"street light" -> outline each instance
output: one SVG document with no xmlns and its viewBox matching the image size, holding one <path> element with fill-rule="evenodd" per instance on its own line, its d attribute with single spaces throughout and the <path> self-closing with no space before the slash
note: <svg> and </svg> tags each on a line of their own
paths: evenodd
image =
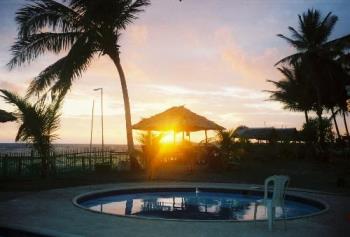
<svg viewBox="0 0 350 237">
<path fill-rule="evenodd" d="M 90 133 L 90 153 L 89 157 L 90 155 L 89 160 L 89 170 L 92 170 L 91 155 L 92 157 L 92 145 L 93 131 L 93 127 L 94 111 L 94 101 L 93 99 L 92 107 L 91 118 Z"/>
<path fill-rule="evenodd" d="M 96 91 L 101 91 L 101 118 L 102 134 L 102 152 L 104 149 L 104 135 L 103 120 L 103 88 L 97 88 L 93 90 Z"/>
</svg>

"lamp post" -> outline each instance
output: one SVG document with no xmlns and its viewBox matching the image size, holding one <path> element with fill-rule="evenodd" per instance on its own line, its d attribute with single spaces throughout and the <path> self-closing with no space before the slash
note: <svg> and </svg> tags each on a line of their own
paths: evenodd
<svg viewBox="0 0 350 237">
<path fill-rule="evenodd" d="M 94 110 L 94 101 L 93 99 L 92 108 L 91 118 L 90 133 L 90 154 L 92 150 L 92 144 L 93 130 L 93 126 Z"/>
<path fill-rule="evenodd" d="M 90 147 L 89 162 L 89 170 L 92 170 L 92 164 L 91 160 L 92 152 L 92 146 L 93 130 L 93 126 L 94 110 L 94 99 L 92 105 L 91 119 L 90 134 Z"/>
<path fill-rule="evenodd" d="M 97 88 L 93 90 L 96 91 L 101 91 L 101 119 L 102 135 L 102 152 L 104 149 L 104 134 L 103 119 L 103 88 Z"/>
</svg>

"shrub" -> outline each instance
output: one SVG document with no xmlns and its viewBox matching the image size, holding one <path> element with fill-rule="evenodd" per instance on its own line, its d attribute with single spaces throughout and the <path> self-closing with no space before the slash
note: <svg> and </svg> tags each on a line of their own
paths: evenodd
<svg viewBox="0 0 350 237">
<path fill-rule="evenodd" d="M 319 119 L 317 118 L 311 118 L 308 123 L 304 123 L 301 133 L 302 139 L 303 141 L 311 143 L 316 143 L 320 140 Z M 332 129 L 332 125 L 329 119 L 323 118 L 321 123 L 321 127 L 323 131 L 325 138 L 325 142 L 329 143 L 334 141 L 334 135 Z"/>
</svg>

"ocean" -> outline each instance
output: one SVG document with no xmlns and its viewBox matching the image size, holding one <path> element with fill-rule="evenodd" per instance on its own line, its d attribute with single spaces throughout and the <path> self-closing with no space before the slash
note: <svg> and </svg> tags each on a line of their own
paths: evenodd
<svg viewBox="0 0 350 237">
<path fill-rule="evenodd" d="M 31 144 L 19 143 L 0 143 L 0 154 L 13 153 L 30 153 L 32 149 L 30 145 Z M 55 152 L 71 152 L 78 151 L 87 150 L 91 147 L 90 146 L 89 144 L 53 144 Z M 105 144 L 104 146 L 105 150 L 114 151 L 127 151 L 127 145 L 119 145 Z M 94 149 L 101 149 L 101 145 L 92 145 L 93 150 Z"/>
</svg>

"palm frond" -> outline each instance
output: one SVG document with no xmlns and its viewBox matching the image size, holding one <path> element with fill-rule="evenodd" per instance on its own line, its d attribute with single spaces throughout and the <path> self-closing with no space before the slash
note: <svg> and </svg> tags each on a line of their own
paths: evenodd
<svg viewBox="0 0 350 237">
<path fill-rule="evenodd" d="M 96 51 L 94 44 L 81 38 L 74 44 L 68 54 L 62 62 L 62 66 L 59 71 L 58 77 L 56 82 L 51 89 L 53 93 L 64 94 L 68 91 L 71 86 L 73 80 L 81 76 L 82 73 L 87 70 L 88 67 L 93 58 Z"/>
<path fill-rule="evenodd" d="M 287 37 L 282 34 L 277 34 L 277 36 L 287 41 L 291 46 L 296 48 L 297 49 L 303 49 L 305 46 L 304 42 L 300 40 L 295 40 Z"/>
<path fill-rule="evenodd" d="M 303 52 L 299 52 L 288 56 L 284 58 L 283 58 L 274 64 L 275 67 L 277 65 L 283 63 L 293 64 L 299 61 L 304 54 Z"/>
<path fill-rule="evenodd" d="M 29 4 L 27 4 L 16 12 L 16 19 L 15 19 L 18 24 L 19 28 L 18 36 L 21 38 L 33 34 L 39 33 L 43 29 L 45 29 L 45 27 L 53 29 L 54 31 L 59 28 L 61 32 L 77 31 L 76 19 L 79 19 L 79 15 L 71 9 L 63 4 L 53 0 L 34 0 Z"/>
<path fill-rule="evenodd" d="M 25 130 L 24 124 L 21 124 L 16 135 L 15 140 L 16 142 L 20 141 L 24 141 L 27 140 L 23 137 L 25 137 L 24 129 Z"/>
<path fill-rule="evenodd" d="M 47 151 L 50 147 L 50 143 L 58 136 L 55 133 L 59 127 L 60 117 L 60 109 L 63 101 L 63 97 L 58 97 L 49 104 L 45 103 L 44 101 L 40 101 L 33 104 L 29 102 L 25 99 L 12 92 L 4 90 L 0 90 L 2 98 L 7 102 L 17 107 L 18 112 L 17 115 L 18 122 L 21 122 L 16 136 L 16 141 L 24 141 L 33 143 L 35 149 L 39 152 Z"/>
<path fill-rule="evenodd" d="M 288 27 L 289 31 L 293 32 L 292 33 L 292 37 L 296 39 L 297 41 L 301 42 L 305 42 L 305 39 L 302 34 L 301 34 L 296 30 L 292 27 L 290 26 Z"/>
<path fill-rule="evenodd" d="M 319 29 L 320 33 L 320 40 L 321 38 L 323 42 L 326 42 L 329 37 L 331 34 L 335 25 L 338 20 L 338 17 L 334 15 L 333 16 L 331 12 L 329 12 L 320 25 Z"/>
<path fill-rule="evenodd" d="M 86 70 L 89 64 L 93 57 L 95 51 L 92 45 L 88 42 L 81 36 L 72 47 L 68 54 L 64 57 L 60 59 L 53 64 L 49 66 L 38 75 L 31 83 L 28 89 L 27 94 L 29 95 L 38 94 L 52 85 L 52 93 L 60 93 L 69 89 L 73 80 L 81 75 L 82 72 Z"/>
<path fill-rule="evenodd" d="M 0 90 L 0 91 L 2 94 L 0 97 L 4 99 L 7 103 L 14 105 L 22 112 L 28 109 L 29 106 L 30 108 L 30 104 L 27 101 L 23 99 L 18 95 L 9 91 L 1 89 Z"/>
<path fill-rule="evenodd" d="M 350 34 L 349 34 L 342 37 L 329 41 L 328 42 L 324 44 L 324 48 L 325 47 L 329 49 L 334 50 L 339 52 L 341 50 L 350 49 Z"/>
<path fill-rule="evenodd" d="M 16 121 L 16 118 L 13 113 L 5 111 L 5 110 L 0 109 L 0 123 L 15 121 Z"/>
<path fill-rule="evenodd" d="M 137 14 L 145 10 L 143 8 L 151 4 L 149 0 L 137 0 L 133 2 L 129 0 L 124 2 L 128 2 L 127 4 L 123 3 L 120 4 L 121 11 L 119 17 L 115 18 L 115 26 L 119 29 L 125 29 L 127 25 L 131 23 L 136 19 L 137 19 Z"/>
<path fill-rule="evenodd" d="M 11 48 L 12 54 L 13 56 L 8 65 L 10 69 L 14 68 L 16 66 L 20 66 L 27 61 L 28 63 L 35 59 L 39 56 L 47 52 L 47 51 L 56 53 L 56 54 L 71 47 L 81 34 L 82 33 L 77 32 L 55 33 L 47 32 L 42 33 L 34 34 L 28 36 L 25 38 L 19 38 Z"/>
</svg>

